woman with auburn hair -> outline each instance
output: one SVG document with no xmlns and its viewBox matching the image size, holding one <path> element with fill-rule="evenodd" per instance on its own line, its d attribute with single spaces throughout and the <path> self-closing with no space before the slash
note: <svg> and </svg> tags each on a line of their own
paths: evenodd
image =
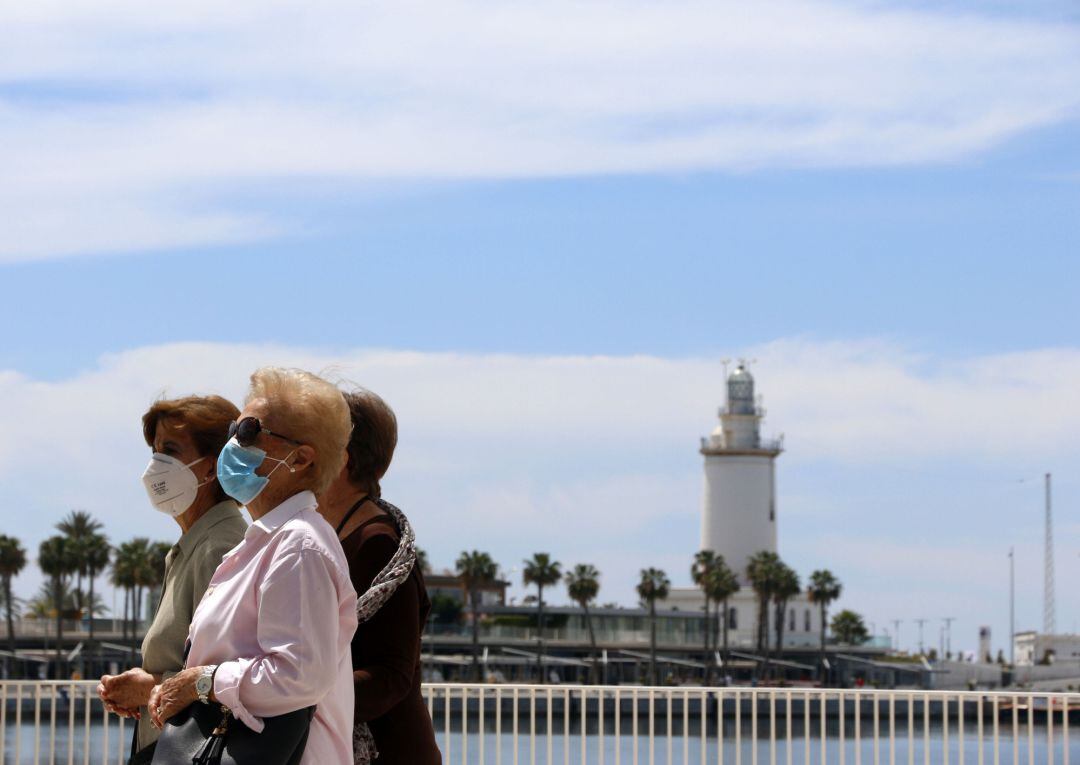
<svg viewBox="0 0 1080 765">
<path fill-rule="evenodd" d="M 229 430 L 230 436 L 217 461 L 217 476 L 227 494 L 247 506 L 253 522 L 242 542 L 223 559 L 192 619 L 186 668 L 155 688 L 148 704 L 152 721 L 160 727 L 190 705 L 211 704 L 225 708 L 222 739 L 207 738 L 206 752 L 227 750 L 234 734 L 257 747 L 269 744 L 274 751 L 259 751 L 259 761 L 330 765 L 352 764 L 353 695 L 350 644 L 356 625 L 356 598 L 345 557 L 331 527 L 317 511 L 316 495 L 326 490 L 345 464 L 351 425 L 348 408 L 336 387 L 311 373 L 293 369 L 263 368 L 253 373 L 245 407 Z M 182 750 L 184 724 L 207 708 L 197 706 L 172 722 L 158 743 L 159 762 L 191 762 L 191 753 Z M 278 722 L 303 718 L 303 734 L 280 743 Z"/>
<path fill-rule="evenodd" d="M 401 510 L 382 499 L 380 481 L 390 465 L 397 441 L 397 420 L 391 408 L 375 393 L 363 389 L 344 393 L 354 425 L 348 447 L 348 461 L 326 493 L 320 511 L 337 532 L 348 561 L 352 583 L 359 595 L 358 626 L 351 646 L 355 701 L 355 764 L 362 765 L 375 761 L 378 765 L 437 765 L 441 760 L 431 721 L 421 694 L 421 636 L 431 607 L 421 569 L 417 564 L 414 532 Z"/>
<path fill-rule="evenodd" d="M 239 413 L 237 407 L 220 396 L 190 396 L 155 402 L 142 418 L 143 436 L 153 453 L 142 479 L 152 506 L 174 520 L 181 529 L 181 536 L 167 556 L 161 600 L 142 643 L 142 665 L 117 675 L 103 675 L 97 690 L 107 709 L 122 716 L 138 718 L 133 737 L 131 763 L 150 763 L 158 733 L 145 710 L 154 686 L 182 669 L 184 645 L 193 613 L 223 555 L 242 541 L 247 527 L 235 500 L 229 497 L 216 479 L 216 457 L 228 439 L 228 429 Z"/>
</svg>

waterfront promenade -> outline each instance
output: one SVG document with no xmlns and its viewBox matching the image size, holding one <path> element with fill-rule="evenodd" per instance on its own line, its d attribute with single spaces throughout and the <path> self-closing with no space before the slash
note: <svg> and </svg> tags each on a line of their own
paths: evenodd
<svg viewBox="0 0 1080 765">
<path fill-rule="evenodd" d="M 1080 693 L 894 691 L 835 689 L 655 687 L 625 686 L 429 684 L 423 688 L 446 765 L 489 764 L 493 765 L 596 763 L 613 765 L 800 764 L 995 763 L 1080 763 Z M 125 761 L 132 725 L 105 712 L 94 694 L 95 681 L 0 681 L 0 760 L 6 765 L 51 763 L 117 765 Z"/>
</svg>

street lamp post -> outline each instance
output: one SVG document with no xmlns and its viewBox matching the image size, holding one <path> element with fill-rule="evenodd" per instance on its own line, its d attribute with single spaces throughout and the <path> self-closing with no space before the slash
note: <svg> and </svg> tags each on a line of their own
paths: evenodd
<svg viewBox="0 0 1080 765">
<path fill-rule="evenodd" d="M 1014 654 L 1015 646 L 1015 566 L 1014 550 L 1011 546 L 1009 551 L 1010 581 L 1010 600 L 1009 604 L 1010 622 L 1010 666 L 1015 666 L 1015 658 Z"/>
</svg>

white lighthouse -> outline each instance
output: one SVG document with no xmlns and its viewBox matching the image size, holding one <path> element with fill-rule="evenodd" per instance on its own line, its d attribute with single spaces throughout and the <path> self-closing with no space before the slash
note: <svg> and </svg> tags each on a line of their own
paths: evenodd
<svg viewBox="0 0 1080 765">
<path fill-rule="evenodd" d="M 704 457 L 704 493 L 701 548 L 719 553 L 740 579 L 742 588 L 729 599 L 727 618 L 731 645 L 747 648 L 756 645 L 757 599 L 746 577 L 746 563 L 752 555 L 762 550 L 778 553 L 775 460 L 782 451 L 782 439 L 762 440 L 759 428 L 765 414 L 755 395 L 754 381 L 744 361 L 727 377 L 727 403 L 719 412 L 719 424 L 709 436 L 701 440 L 700 452 Z M 803 592 L 789 601 L 786 613 L 785 648 L 811 648 L 818 645 L 820 630 L 819 610 Z M 663 608 L 690 612 L 702 610 L 702 590 L 697 587 L 671 589 Z M 776 614 L 770 607 L 768 614 L 771 635 L 775 627 Z"/>
<path fill-rule="evenodd" d="M 704 457 L 705 482 L 701 548 L 711 550 L 721 555 L 742 581 L 746 583 L 746 564 L 751 555 L 760 551 L 777 552 L 777 527 L 775 481 L 775 460 L 782 450 L 782 440 L 763 441 L 760 434 L 760 424 L 765 414 L 755 398 L 754 381 L 744 362 L 740 362 L 727 379 L 727 403 L 719 412 L 720 423 L 708 438 L 702 438 L 700 452 Z"/>
</svg>

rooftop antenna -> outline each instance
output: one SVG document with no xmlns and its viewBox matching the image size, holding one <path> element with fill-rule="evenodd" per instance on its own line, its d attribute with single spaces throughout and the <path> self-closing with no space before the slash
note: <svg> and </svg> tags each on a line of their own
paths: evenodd
<svg viewBox="0 0 1080 765">
<path fill-rule="evenodd" d="M 720 360 L 723 367 L 724 375 L 724 379 L 726 380 L 728 376 L 728 369 L 731 362 L 731 358 L 724 358 Z"/>
<path fill-rule="evenodd" d="M 945 630 L 945 638 L 946 642 L 945 647 L 946 657 L 951 656 L 951 628 L 952 622 L 956 620 L 956 617 L 944 617 L 943 619 Z"/>
<path fill-rule="evenodd" d="M 1044 561 L 1044 600 L 1043 633 L 1048 635 L 1056 633 L 1055 604 L 1055 594 L 1052 519 L 1051 494 L 1051 475 L 1048 471 L 1045 475 L 1045 538 Z"/>
<path fill-rule="evenodd" d="M 928 620 L 924 618 L 913 619 L 917 624 L 919 628 L 919 650 L 920 654 L 925 654 L 924 645 L 924 633 L 923 631 L 924 625 Z"/>
</svg>

